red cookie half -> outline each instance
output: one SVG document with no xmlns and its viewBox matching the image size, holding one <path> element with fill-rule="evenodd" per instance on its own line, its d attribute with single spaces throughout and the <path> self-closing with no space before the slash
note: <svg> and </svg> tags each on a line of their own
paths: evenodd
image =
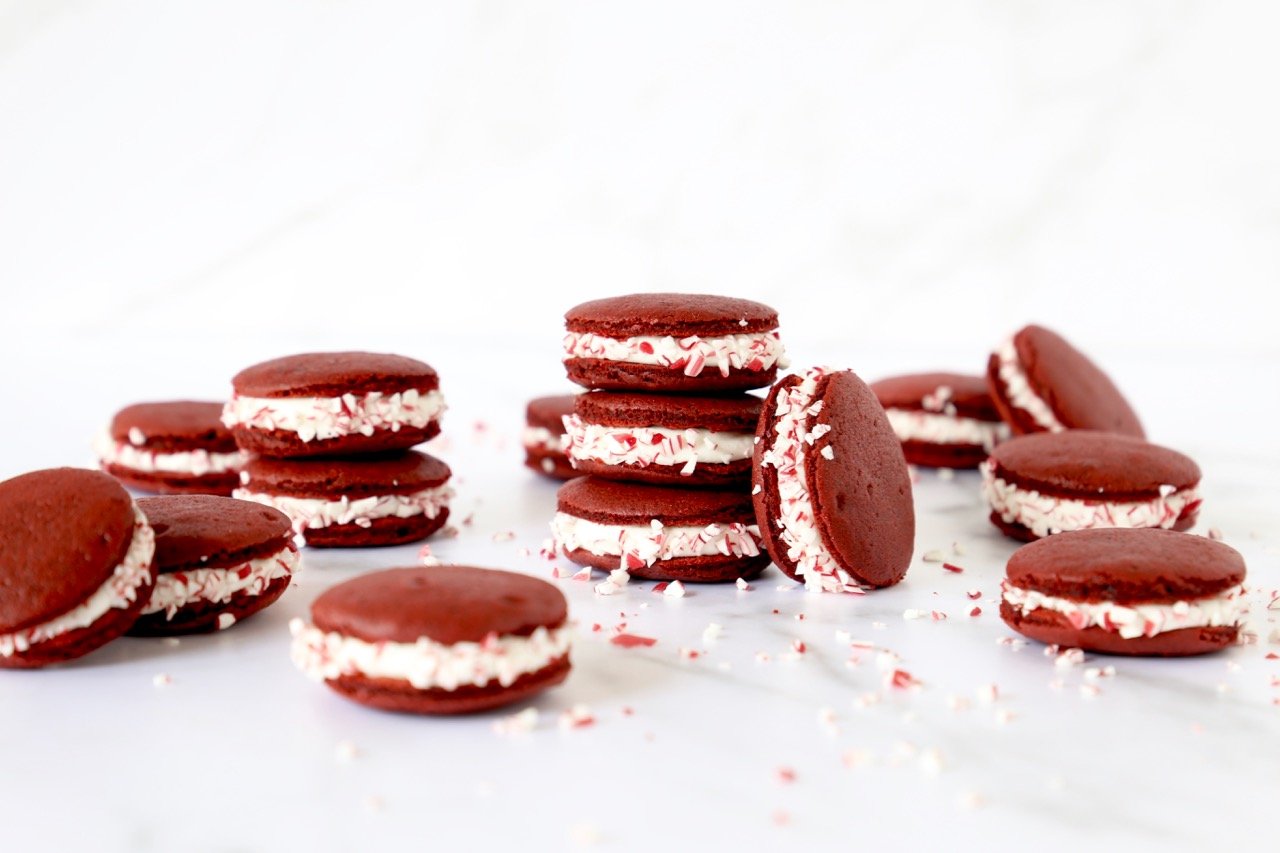
<svg viewBox="0 0 1280 853">
<path fill-rule="evenodd" d="M 759 527 L 772 559 L 787 575 L 818 591 L 847 592 L 892 585 L 901 580 L 909 567 L 914 545 L 914 506 L 909 474 L 900 444 L 873 392 L 853 372 L 815 368 L 803 376 L 787 376 L 773 387 L 762 411 L 754 460 L 754 508 Z"/>
<path fill-rule="evenodd" d="M 288 516 L 308 547 L 361 547 L 393 545 L 421 540 L 442 528 L 448 518 L 453 489 L 447 484 L 452 472 L 443 461 L 415 450 L 388 454 L 316 459 L 281 459 L 258 457 L 249 462 L 242 475 L 242 486 L 234 492 L 236 498 L 272 507 Z"/>
<path fill-rule="evenodd" d="M 943 372 L 899 375 L 870 384 L 901 443 L 907 463 L 924 466 L 961 469 L 977 467 L 997 443 L 1008 438 L 1009 432 L 992 400 L 985 377 Z"/>
<path fill-rule="evenodd" d="M 778 321 L 775 309 L 754 301 L 720 296 L 665 293 L 644 293 L 585 302 L 571 309 L 565 316 L 564 363 L 570 380 L 590 388 L 666 393 L 709 393 L 765 387 L 772 382 L 779 367 L 786 367 L 785 354 L 777 333 Z"/>
<path fill-rule="evenodd" d="M 123 487 L 107 474 L 82 469 L 62 468 L 32 472 L 0 483 L 0 637 L 0 667 L 19 668 L 39 667 L 79 658 L 122 634 L 131 626 L 151 595 L 155 577 L 153 566 L 154 532 Z"/>
<path fill-rule="evenodd" d="M 526 455 L 525 465 L 540 474 L 559 480 L 567 480 L 577 476 L 569 462 L 562 447 L 561 440 L 565 432 L 564 418 L 573 412 L 576 394 L 537 397 L 528 403 L 526 411 L 526 425 L 523 435 L 523 443 Z"/>
<path fill-rule="evenodd" d="M 1141 438 L 1145 436 L 1140 420 L 1130 404 L 1111 379 L 1092 361 L 1058 334 L 1042 326 L 1030 325 L 1019 331 L 991 355 L 988 366 L 988 382 L 995 405 L 1016 434 L 1077 429 L 1107 431 Z"/>
<path fill-rule="evenodd" d="M 569 437 L 568 455 L 573 467 L 581 473 L 619 480 L 708 488 L 730 488 L 750 481 L 755 428 L 763 400 L 747 394 L 713 397 L 700 397 L 596 391 L 577 396 L 573 415 L 565 421 Z"/>
<path fill-rule="evenodd" d="M 1098 529 L 1063 533 L 1020 548 L 1009 561 L 1002 590 L 1001 617 L 1016 631 L 1044 643 L 1120 655 L 1186 656 L 1214 651 L 1235 643 L 1248 608 L 1243 584 L 1247 568 L 1240 554 L 1225 544 L 1201 537 L 1160 529 Z"/>
<path fill-rule="evenodd" d="M 435 370 L 423 362 L 403 356 L 362 352 L 305 353 L 279 358 L 246 368 L 233 378 L 233 396 L 224 407 L 222 419 L 241 448 L 265 456 L 302 457 L 390 451 L 409 448 L 436 436 L 445 406 Z"/>
<path fill-rule="evenodd" d="M 390 569 L 366 574 L 330 588 L 313 602 L 311 624 L 296 618 L 291 624 L 293 661 L 304 673 L 354 701 L 385 710 L 424 714 L 460 714 L 482 711 L 516 702 L 564 680 L 568 673 L 571 635 L 565 598 L 557 588 L 537 578 L 510 572 L 461 566 Z"/>
<path fill-rule="evenodd" d="M 134 404 L 119 411 L 114 417 L 108 430 L 94 442 L 102 469 L 129 487 L 144 491 L 166 494 L 231 494 L 246 456 L 237 447 L 230 431 L 220 421 L 223 403 L 194 401 L 167 401 Z"/>
<path fill-rule="evenodd" d="M 218 496 L 169 496 L 140 499 L 139 504 L 155 532 L 155 554 L 156 582 L 150 600 L 128 633 L 137 636 L 162 636 L 208 632 L 228 628 L 274 603 L 288 587 L 299 562 L 290 521 L 282 512 L 259 504 Z"/>
<path fill-rule="evenodd" d="M 1201 473 L 1197 464 L 1182 453 L 1129 436 L 1092 431 L 1076 430 L 1059 433 L 1040 433 L 1017 437 L 998 446 L 982 467 L 984 495 L 991 509 L 991 521 L 1011 538 L 1028 541 L 1064 531 L 1097 528 L 1159 528 L 1186 530 L 1195 524 L 1201 501 L 1198 490 Z"/>
<path fill-rule="evenodd" d="M 695 490 L 614 481 L 584 476 L 566 483 L 559 491 L 552 529 L 556 547 L 574 562 L 604 570 L 624 569 L 632 576 L 651 579 L 702 582 L 730 581 L 757 576 L 769 563 L 769 556 L 762 551 L 749 497 L 745 491 Z"/>
</svg>

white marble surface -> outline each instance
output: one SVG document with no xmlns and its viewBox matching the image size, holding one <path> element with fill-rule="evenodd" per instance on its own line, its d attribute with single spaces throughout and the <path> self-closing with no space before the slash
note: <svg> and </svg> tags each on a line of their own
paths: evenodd
<svg viewBox="0 0 1280 853">
<path fill-rule="evenodd" d="M 1274 299 L 1280 120 L 1274 101 L 1276 5 L 1265 3 L 663 3 L 423 4 L 312 0 L 201 4 L 0 1 L 0 380 L 5 415 L 0 475 L 88 460 L 88 441 L 117 407 L 139 399 L 222 395 L 238 367 L 289 351 L 359 347 L 405 352 L 436 364 L 453 404 L 440 454 L 456 468 L 467 529 L 434 547 L 443 558 L 548 574 L 537 556 L 554 489 L 523 471 L 515 445 L 526 397 L 563 387 L 557 360 L 559 314 L 581 298 L 644 289 L 712 290 L 765 299 L 779 308 L 796 363 L 849 365 L 868 378 L 908 369 L 981 367 L 991 345 L 1032 318 L 1059 326 L 1111 369 L 1160 441 L 1193 454 L 1205 468 L 1205 520 L 1245 553 L 1259 594 L 1253 620 L 1263 643 L 1195 661 L 1121 661 L 1093 699 L 1080 693 L 1086 666 L 1059 669 L 1033 645 L 1014 651 L 989 602 L 1011 545 L 988 528 L 971 477 L 919 483 L 919 552 L 962 542 L 959 576 L 918 560 L 901 587 L 861 599 L 811 597 L 770 572 L 749 592 L 703 587 L 674 602 L 633 584 L 624 595 L 598 599 L 587 584 L 562 582 L 581 630 L 571 681 L 538 701 L 542 723 L 524 738 L 494 735 L 491 718 L 429 721 L 388 716 L 350 705 L 300 677 L 288 663 L 286 622 L 326 586 L 368 568 L 412 561 L 417 549 L 308 554 L 299 586 L 268 612 L 226 634 L 166 645 L 126 639 L 70 668 L 0 678 L 0 817 L 7 849 L 198 850 L 436 848 L 692 847 L 1000 847 L 1267 848 L 1276 781 L 1280 661 L 1265 660 L 1279 613 L 1264 608 L 1280 581 L 1280 457 L 1270 433 L 1280 414 Z M 875 654 L 851 668 L 836 629 L 894 651 L 923 688 L 886 692 Z M 621 619 L 658 645 L 624 652 L 602 639 Z M 595 726 L 561 733 L 556 715 L 578 702 L 593 709 Z M 943 610 L 948 620 L 904 620 L 905 609 Z M 969 588 L 982 590 L 982 616 L 970 618 Z M 994 682 L 1003 698 L 984 705 L 976 691 Z M 701 641 L 709 622 L 725 626 L 722 640 Z M 795 638 L 809 649 L 799 661 L 785 658 Z M 833 709 L 836 733 L 819 723 L 819 708 Z"/>
</svg>

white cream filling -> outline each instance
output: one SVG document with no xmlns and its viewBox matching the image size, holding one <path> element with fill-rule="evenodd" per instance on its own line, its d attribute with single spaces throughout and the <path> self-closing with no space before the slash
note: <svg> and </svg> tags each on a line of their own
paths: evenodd
<svg viewBox="0 0 1280 853">
<path fill-rule="evenodd" d="M 349 676 L 403 680 L 420 690 L 433 689 L 454 690 L 462 686 L 483 686 L 496 680 L 502 687 L 509 687 L 522 675 L 543 669 L 568 653 L 571 645 L 571 632 L 568 624 L 552 629 L 540 626 L 527 636 L 509 635 L 491 635 L 481 642 L 438 643 L 424 636 L 413 643 L 383 642 L 372 643 L 334 632 L 325 632 L 295 617 L 289 624 L 293 638 L 291 656 L 296 666 L 310 678 L 320 681 Z"/>
<path fill-rule="evenodd" d="M 706 367 L 716 369 L 726 378 L 733 370 L 762 371 L 776 366 L 784 370 L 789 364 L 777 332 L 706 337 L 692 336 L 677 340 L 673 337 L 640 336 L 623 339 L 610 338 L 586 332 L 568 332 L 563 341 L 565 359 L 587 358 L 682 369 L 685 376 L 699 376 Z"/>
<path fill-rule="evenodd" d="M 169 621 L 182 608 L 195 601 L 205 601 L 217 604 L 229 602 L 236 595 L 244 593 L 255 596 L 262 594 L 273 581 L 291 576 L 297 570 L 299 559 L 298 549 L 291 544 L 273 555 L 247 561 L 235 567 L 195 569 L 157 574 L 155 587 L 148 603 L 141 612 L 146 615 L 163 611 Z"/>
<path fill-rule="evenodd" d="M 407 518 L 422 514 L 433 520 L 446 508 L 454 495 L 454 490 L 447 484 L 413 493 L 373 496 L 352 499 L 345 496 L 335 500 L 266 494 L 243 487 L 233 491 L 233 497 L 270 506 L 282 512 L 292 520 L 296 532 L 338 525 L 354 524 L 367 529 L 375 519 L 390 517 Z"/>
<path fill-rule="evenodd" d="M 526 450 L 545 453 L 560 454 L 565 453 L 562 446 L 563 434 L 555 433 L 544 427 L 527 426 L 524 430 L 522 436 L 522 442 Z"/>
<path fill-rule="evenodd" d="M 1006 580 L 1002 587 L 1003 600 L 1025 615 L 1036 609 L 1044 609 L 1063 614 L 1074 628 L 1101 627 L 1126 639 L 1154 636 L 1161 633 L 1188 628 L 1234 626 L 1239 625 L 1248 613 L 1248 602 L 1243 586 L 1236 586 L 1218 595 L 1167 604 L 1143 604 L 1121 605 L 1111 602 L 1081 602 L 1047 595 L 1010 584 Z"/>
<path fill-rule="evenodd" d="M 121 563 L 117 565 L 108 579 L 83 603 L 51 620 L 13 632 L 0 635 L 0 656 L 7 657 L 28 651 L 32 646 L 93 624 L 113 609 L 127 609 L 137 600 L 142 588 L 152 582 L 151 566 L 155 548 L 155 535 L 142 512 L 134 507 L 135 522 L 131 542 Z"/>
<path fill-rule="evenodd" d="M 1055 432 L 1063 431 L 1068 428 L 1059 420 L 1046 401 L 1031 388 L 1027 376 L 1019 364 L 1014 340 L 1010 338 L 996 352 L 998 364 L 997 373 L 1005 392 L 1004 397 L 1010 405 L 1026 411 L 1037 424 L 1045 430 Z"/>
<path fill-rule="evenodd" d="M 145 473 L 167 473 L 199 477 L 214 474 L 238 472 L 247 460 L 247 454 L 240 451 L 217 453 L 201 449 L 172 452 L 158 452 L 126 442 L 118 442 L 107 432 L 95 439 L 94 450 L 103 466 L 114 465 Z"/>
<path fill-rule="evenodd" d="M 550 524 L 557 548 L 568 553 L 580 549 L 602 556 L 618 556 L 620 569 L 633 569 L 651 565 L 660 560 L 719 555 L 737 557 L 754 557 L 760 553 L 760 534 L 757 526 L 738 523 L 708 525 L 704 527 L 667 527 L 655 519 L 647 526 L 601 524 L 558 511 Z"/>
<path fill-rule="evenodd" d="M 961 416 L 895 408 L 886 408 L 885 412 L 892 427 L 900 442 L 914 441 L 940 445 L 979 446 L 989 451 L 1010 437 L 1009 427 L 1001 422 L 985 421 Z"/>
<path fill-rule="evenodd" d="M 1201 500 L 1195 486 L 1176 491 L 1166 486 L 1167 493 L 1145 501 L 1090 501 L 1046 495 L 1034 490 L 1024 489 L 995 476 L 995 465 L 991 459 L 981 465 L 983 494 L 991 507 L 1007 523 L 1021 524 L 1039 537 L 1067 531 L 1094 528 L 1173 528 L 1189 510 L 1194 510 Z"/>
<path fill-rule="evenodd" d="M 803 475 L 808 449 L 831 428 L 822 424 L 807 432 L 804 425 L 821 411 L 822 402 L 814 400 L 818 381 L 827 372 L 822 368 L 814 368 L 807 373 L 801 382 L 777 394 L 775 410 L 774 441 L 762 456 L 762 466 L 775 468 L 781 516 L 777 519 L 781 540 L 787 547 L 787 556 L 796 565 L 796 571 L 809 590 L 860 593 L 865 591 L 840 564 L 824 543 L 815 522 L 813 504 Z"/>
<path fill-rule="evenodd" d="M 585 422 L 575 414 L 566 416 L 564 421 L 569 441 L 567 451 L 570 459 L 596 461 L 608 464 L 647 467 L 651 465 L 680 466 L 682 476 L 692 475 L 698 464 L 724 464 L 751 458 L 754 448 L 754 435 L 693 428 L 681 430 L 658 427 L 635 427 L 609 426 Z"/>
<path fill-rule="evenodd" d="M 348 394 L 337 397 L 276 397 L 264 398 L 235 395 L 224 406 L 222 421 L 229 428 L 239 426 L 268 431 L 278 430 L 296 433 L 301 441 L 324 440 L 355 434 L 370 436 L 380 429 L 396 432 L 403 428 L 424 428 L 441 417 L 446 408 L 442 394 L 437 389 L 422 393 L 415 389 L 394 393 L 372 392 L 359 396 Z"/>
</svg>

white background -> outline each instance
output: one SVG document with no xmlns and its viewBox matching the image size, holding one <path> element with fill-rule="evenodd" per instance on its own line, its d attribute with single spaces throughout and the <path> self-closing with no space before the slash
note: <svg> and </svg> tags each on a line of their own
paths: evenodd
<svg viewBox="0 0 1280 853">
<path fill-rule="evenodd" d="M 980 369 L 991 346 L 1031 319 L 1056 326 L 1111 369 L 1158 439 L 1195 455 L 1206 470 L 1206 523 L 1221 527 L 1264 587 L 1276 587 L 1280 459 L 1274 444 L 1280 359 L 1273 291 L 1280 276 L 1276 6 L 1264 3 L 377 3 L 369 2 L 121 3 L 0 1 L 0 390 L 5 401 L 0 476 L 88 460 L 87 443 L 115 409 L 137 399 L 225 395 L 232 372 L 261 358 L 309 348 L 396 350 L 434 363 L 453 406 L 440 452 L 454 467 L 475 528 L 436 549 L 450 558 L 545 573 L 516 549 L 540 544 L 553 490 L 523 475 L 513 443 L 525 398 L 564 387 L 557 361 L 560 314 L 578 300 L 635 290 L 693 290 L 755 297 L 778 307 L 795 361 L 852 366 L 867 378 L 918 368 Z M 595 836 L 620 850 L 677 838 L 734 845 L 1039 841 L 1186 845 L 1261 842 L 1270 829 L 1253 824 L 1275 800 L 1276 708 L 1261 647 L 1181 664 L 1127 662 L 1095 702 L 1044 686 L 1060 673 L 1032 647 L 1011 658 L 992 615 L 963 622 L 969 584 L 991 593 L 1010 546 L 988 530 L 968 477 L 948 484 L 927 476 L 919 488 L 920 550 L 965 540 L 973 567 L 955 579 L 919 562 L 902 587 L 859 603 L 778 592 L 775 573 L 749 598 L 711 589 L 646 617 L 660 645 L 622 660 L 597 637 L 583 636 L 574 680 L 545 701 L 542 729 L 514 746 L 482 721 L 408 721 L 347 706 L 292 673 L 284 653 L 284 624 L 321 588 L 366 567 L 413 560 L 414 549 L 311 557 L 301 587 L 254 623 L 171 650 L 126 640 L 71 669 L 0 678 L 0 814 L 11 838 L 117 849 L 365 848 L 373 841 L 448 849 L 465 839 L 552 849 Z M 857 715 L 851 698 L 880 688 L 874 661 L 845 672 L 835 626 L 895 648 L 927 684 L 921 693 Z M 989 706 L 956 716 L 944 697 L 1003 680 L 1016 721 L 999 726 Z M 731 625 L 721 654 L 684 666 L 675 653 L 713 620 Z M 627 605 L 567 589 L 580 621 L 605 620 L 654 597 L 629 589 Z M 601 718 L 593 730 L 560 735 L 554 714 L 580 700 Z M 816 650 L 796 665 L 755 665 L 755 651 L 783 652 L 794 634 Z M 903 608 L 934 608 L 935 591 L 951 616 L 945 627 L 901 620 Z M 925 778 L 905 743 L 946 756 L 942 775 Z M 843 732 L 832 740 L 813 721 L 819 705 L 838 709 Z M 849 747 L 872 752 L 872 768 L 849 775 L 838 758 Z M 357 761 L 336 767 L 333 744 L 349 739 L 361 748 Z M 798 782 L 780 786 L 772 771 L 795 765 Z M 162 670 L 176 679 L 166 692 L 149 683 Z M 520 538 L 499 546 L 489 535 L 509 528 Z"/>
</svg>

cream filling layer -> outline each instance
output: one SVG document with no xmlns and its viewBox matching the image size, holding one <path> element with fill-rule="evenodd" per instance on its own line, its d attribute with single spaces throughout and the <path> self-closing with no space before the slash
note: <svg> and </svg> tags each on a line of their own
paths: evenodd
<svg viewBox="0 0 1280 853">
<path fill-rule="evenodd" d="M 775 409 L 774 441 L 762 456 L 762 466 L 776 469 L 776 480 L 779 497 L 780 516 L 776 521 L 780 531 L 779 536 L 807 589 L 816 591 L 862 593 L 863 589 L 841 565 L 823 541 L 814 519 L 814 509 L 804 475 L 807 454 L 815 442 L 829 431 L 829 427 L 820 425 L 811 430 L 804 428 L 810 418 L 820 413 L 823 403 L 814 399 L 818 381 L 827 371 L 822 368 L 814 368 L 805 375 L 801 382 L 778 394 Z"/>
<path fill-rule="evenodd" d="M 18 631 L 0 635 L 0 656 L 7 657 L 26 652 L 36 644 L 54 639 L 66 633 L 92 625 L 113 609 L 127 609 L 137 600 L 143 587 L 151 583 L 152 577 L 151 567 L 155 548 L 155 535 L 142 512 L 134 507 L 135 520 L 131 542 L 120 564 L 116 566 L 108 579 L 83 603 L 51 620 Z"/>
<path fill-rule="evenodd" d="M 569 442 L 567 452 L 570 459 L 602 462 L 607 464 L 646 467 L 651 465 L 680 466 L 682 475 L 690 476 L 699 464 L 724 464 L 751 458 L 754 448 L 754 435 L 693 428 L 681 430 L 658 427 L 631 427 L 609 426 L 585 422 L 575 414 L 564 418 Z"/>
<path fill-rule="evenodd" d="M 319 681 L 351 676 L 404 680 L 417 689 L 454 690 L 462 686 L 483 686 L 494 681 L 507 688 L 522 675 L 540 670 L 569 653 L 572 634 L 568 624 L 552 629 L 541 626 L 528 636 L 490 634 L 484 641 L 441 644 L 423 636 L 413 643 L 382 642 L 372 643 L 334 632 L 325 632 L 295 617 L 289 624 L 293 638 L 291 656 L 296 666 L 309 677 Z"/>
<path fill-rule="evenodd" d="M 244 593 L 254 596 L 262 594 L 273 581 L 289 577 L 298 570 L 299 558 L 297 548 L 291 543 L 274 555 L 247 561 L 235 567 L 219 568 L 205 568 L 158 574 L 150 600 L 143 608 L 143 616 L 164 611 L 167 620 L 171 620 L 180 609 L 196 601 L 205 601 L 217 604 L 227 603 L 236 595 Z"/>
<path fill-rule="evenodd" d="M 394 393 L 372 392 L 359 396 L 348 394 L 337 397 L 276 397 L 264 398 L 235 395 L 223 406 L 222 421 L 229 428 L 239 426 L 268 431 L 278 430 L 296 433 L 300 441 L 325 440 L 355 434 L 369 436 L 379 430 L 398 431 L 403 428 L 424 428 L 441 417 L 446 408 L 442 394 L 436 389 L 421 394 L 416 388 Z"/>
<path fill-rule="evenodd" d="M 157 452 L 125 442 L 118 442 L 105 432 L 94 441 L 94 451 L 103 465 L 115 465 L 144 473 L 168 473 L 200 477 L 212 474 L 239 472 L 247 460 L 247 454 L 240 451 L 220 453 L 200 449 L 174 452 Z"/>
<path fill-rule="evenodd" d="M 1177 491 L 1165 486 L 1169 493 L 1144 501 L 1091 501 L 1045 495 L 1035 490 L 1023 489 L 994 475 L 994 462 L 988 460 L 981 465 L 983 494 L 991 508 L 1007 523 L 1023 525 L 1039 538 L 1065 531 L 1098 528 L 1173 528 L 1179 520 L 1197 508 L 1201 500 L 1195 486 Z"/>
<path fill-rule="evenodd" d="M 420 515 L 435 519 L 447 506 L 455 494 L 451 486 L 443 485 L 408 494 L 372 496 L 352 499 L 344 496 L 337 500 L 266 494 L 244 487 L 234 490 L 233 497 L 270 506 L 282 512 L 292 520 L 296 532 L 338 525 L 354 524 L 367 529 L 377 519 L 390 517 L 407 518 Z"/>
<path fill-rule="evenodd" d="M 564 453 L 562 444 L 563 434 L 555 433 L 544 427 L 537 427 L 529 426 L 524 429 L 522 436 L 522 442 L 526 450 L 548 453 L 560 454 Z"/>
<path fill-rule="evenodd" d="M 723 377 L 728 377 L 733 370 L 762 371 L 775 366 L 784 369 L 789 365 L 783 346 L 776 332 L 706 337 L 692 336 L 680 339 L 669 336 L 640 336 L 623 339 L 610 338 L 586 332 L 568 332 L 563 341 L 564 359 L 585 358 L 667 367 L 692 377 L 700 375 L 707 368 L 717 369 Z"/>
<path fill-rule="evenodd" d="M 1044 430 L 1056 432 L 1068 429 L 1061 422 L 1044 399 L 1037 394 L 1031 387 L 1027 376 L 1019 364 L 1014 341 L 1011 337 L 996 352 L 998 364 L 997 373 L 1005 392 L 1004 396 L 1011 406 L 1024 410 Z"/>
<path fill-rule="evenodd" d="M 942 445 L 980 446 L 989 452 L 1000 442 L 1007 440 L 1010 436 L 1009 427 L 1001 422 L 991 422 L 961 416 L 886 407 L 885 412 L 895 433 L 901 442 L 914 441 Z"/>
<path fill-rule="evenodd" d="M 551 524 L 554 541 L 559 549 L 566 552 L 582 549 L 601 556 L 619 556 L 619 568 L 634 569 L 651 565 L 660 560 L 719 555 L 735 557 L 754 557 L 760 553 L 760 534 L 757 526 L 738 523 L 712 524 L 702 527 L 667 527 L 655 519 L 647 526 L 601 524 L 558 511 Z"/>
<path fill-rule="evenodd" d="M 1075 629 L 1080 630 L 1089 627 L 1101 627 L 1126 639 L 1154 636 L 1161 633 L 1188 628 L 1234 626 L 1239 625 L 1248 613 L 1248 602 L 1243 586 L 1236 586 L 1218 595 L 1172 603 L 1120 605 L 1112 602 L 1081 602 L 1047 595 L 1010 584 L 1006 581 L 1002 586 L 1003 600 L 1024 615 L 1040 608 L 1064 615 Z"/>
</svg>

